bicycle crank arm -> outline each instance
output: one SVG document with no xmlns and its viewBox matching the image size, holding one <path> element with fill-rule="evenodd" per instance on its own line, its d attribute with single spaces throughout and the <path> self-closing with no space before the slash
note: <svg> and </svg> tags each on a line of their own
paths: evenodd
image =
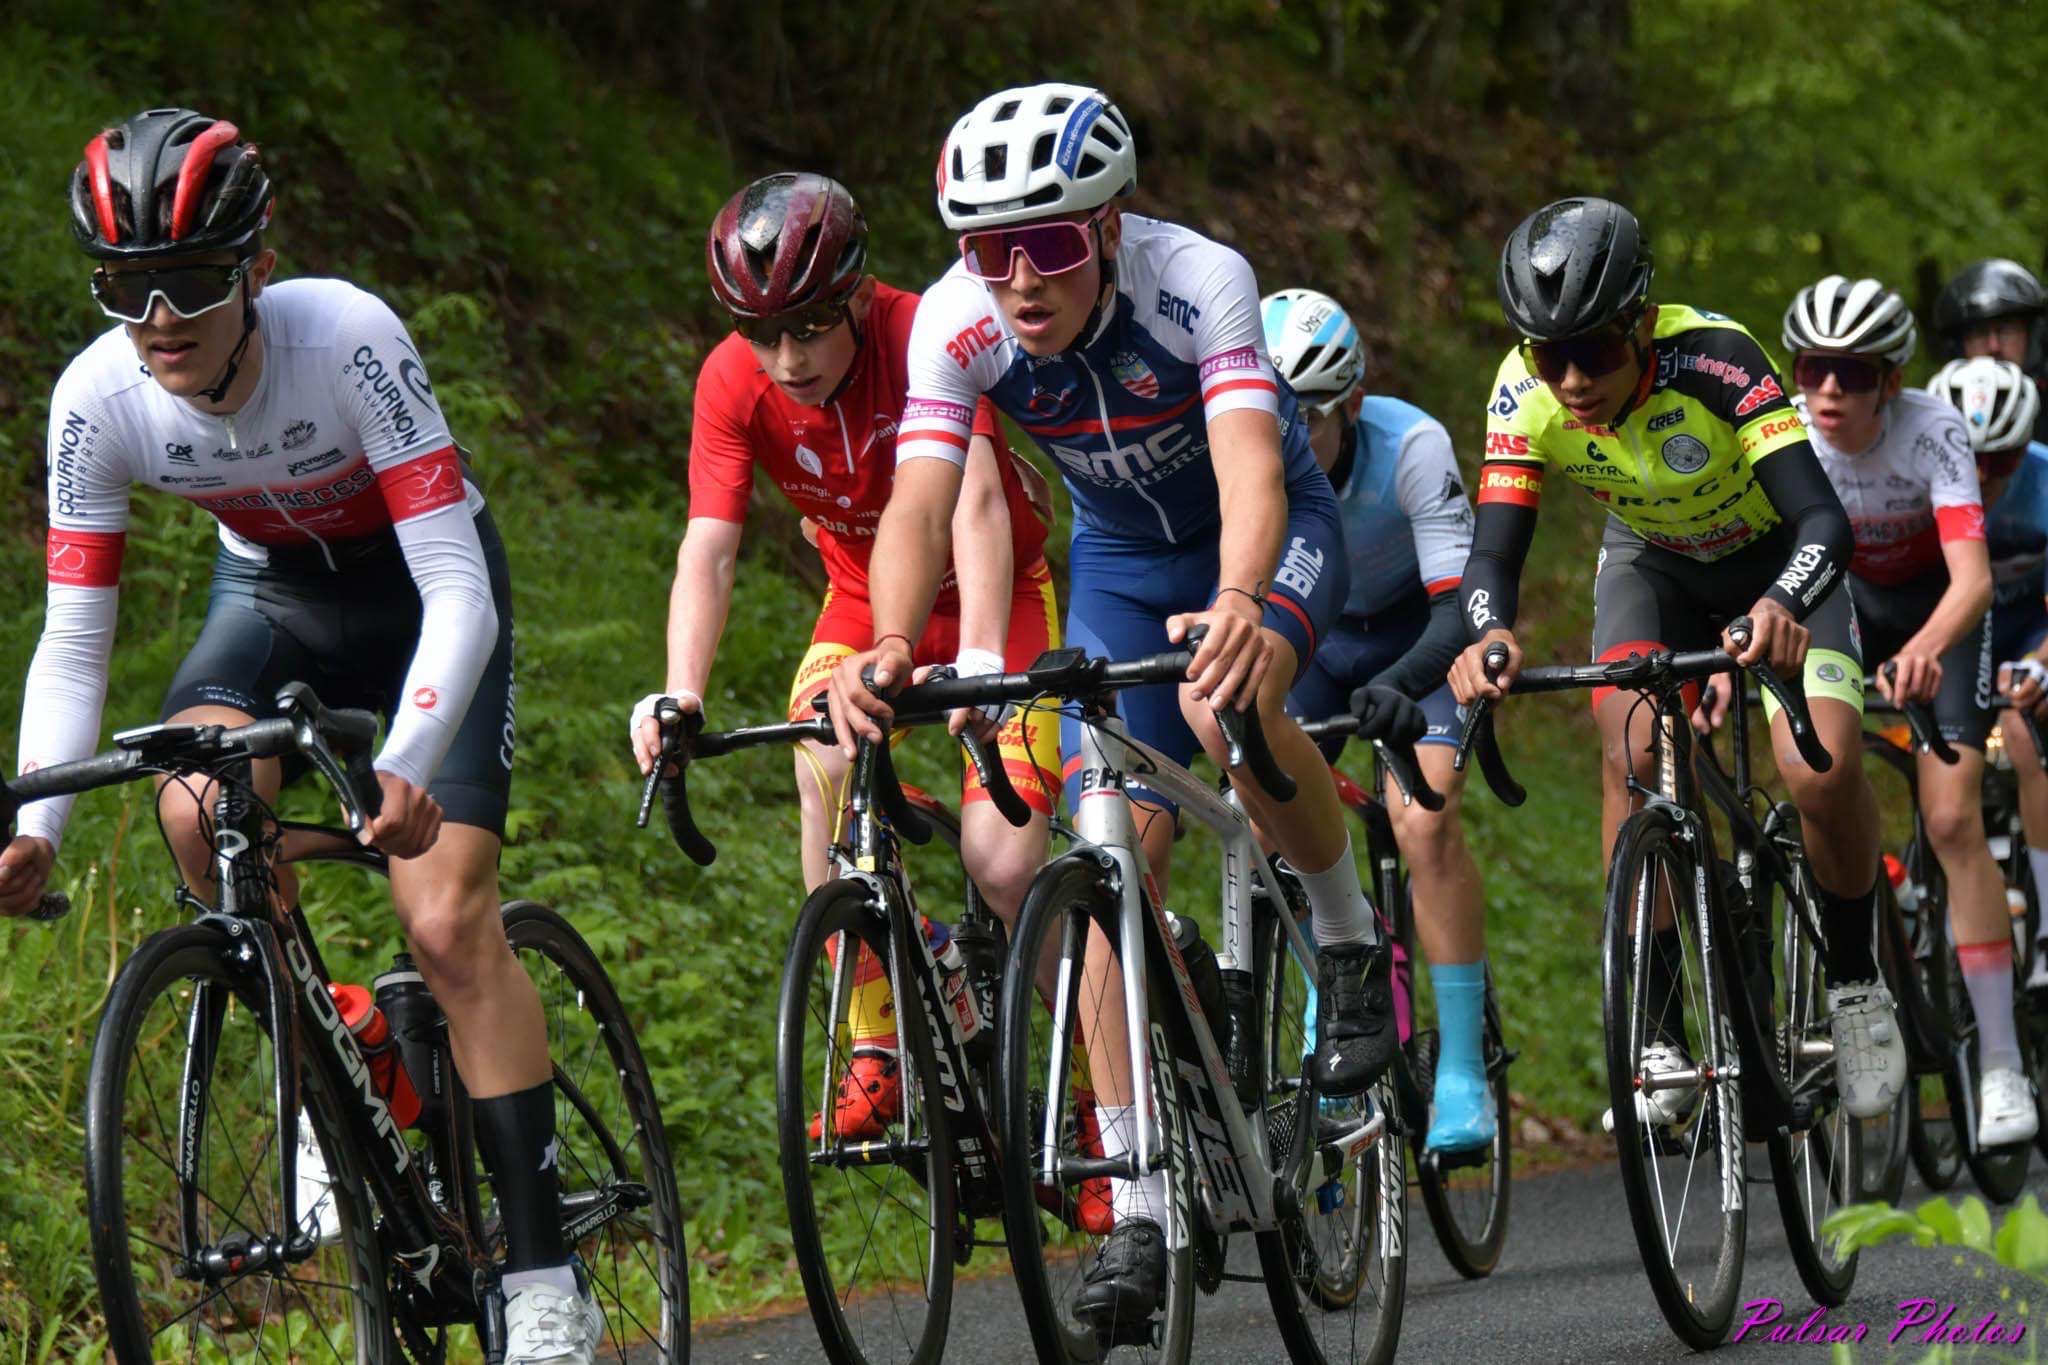
<svg viewBox="0 0 2048 1365">
<path fill-rule="evenodd" d="M 1345 1166 L 1368 1150 L 1386 1132 L 1387 1122 L 1384 1112 L 1374 1112 L 1370 1117 L 1327 1137 L 1319 1136 L 1317 1151 L 1324 1180 L 1337 1177 Z"/>
<path fill-rule="evenodd" d="M 560 1202 L 565 1242 L 572 1246 L 600 1227 L 625 1213 L 647 1207 L 652 1203 L 652 1193 L 646 1185 L 638 1182 L 619 1182 L 598 1190 L 585 1191 L 562 1196 Z"/>
</svg>

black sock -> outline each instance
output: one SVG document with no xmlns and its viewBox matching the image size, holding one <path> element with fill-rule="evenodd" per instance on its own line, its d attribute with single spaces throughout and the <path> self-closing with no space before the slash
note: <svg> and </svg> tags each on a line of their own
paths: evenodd
<svg viewBox="0 0 2048 1365">
<path fill-rule="evenodd" d="M 1859 896 L 1842 897 L 1816 885 L 1822 912 L 1822 928 L 1826 938 L 1825 977 L 1829 986 L 1877 980 L 1878 974 L 1873 948 L 1874 914 L 1876 884 L 1874 879 L 1871 886 Z"/>
<path fill-rule="evenodd" d="M 507 1247 L 506 1272 L 557 1266 L 568 1261 L 571 1253 L 562 1236 L 553 1086 L 551 1080 L 523 1091 L 473 1102 L 477 1146 L 492 1177 L 503 1220 Z"/>
<path fill-rule="evenodd" d="M 1684 1041 L 1683 997 L 1677 986 L 1683 963 L 1683 946 L 1678 927 L 1674 926 L 1653 931 L 1646 992 L 1652 1024 L 1651 1038 L 1683 1047 Z"/>
</svg>

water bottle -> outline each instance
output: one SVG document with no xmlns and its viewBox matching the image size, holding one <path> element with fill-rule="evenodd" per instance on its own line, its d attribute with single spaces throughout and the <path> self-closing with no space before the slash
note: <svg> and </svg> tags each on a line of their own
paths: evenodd
<svg viewBox="0 0 2048 1365">
<path fill-rule="evenodd" d="M 942 922 L 926 919 L 927 939 L 940 969 L 942 998 L 952 1014 L 959 1040 L 964 1045 L 979 1035 L 983 1024 L 982 1011 L 973 984 L 969 981 L 965 958 L 949 927 Z"/>
<path fill-rule="evenodd" d="M 1217 956 L 1201 937 L 1199 927 L 1190 919 L 1167 913 L 1174 944 L 1182 958 L 1202 1012 L 1207 1020 L 1218 1023 L 1225 1018 L 1222 979 Z"/>
<path fill-rule="evenodd" d="M 996 1026 L 995 1012 L 1001 991 L 1002 953 L 997 934 L 986 919 L 978 917 L 955 926 L 952 932 L 953 943 L 964 959 L 967 969 L 967 981 L 976 1001 L 979 1020 L 979 1044 L 985 1048 L 993 1048 Z"/>
<path fill-rule="evenodd" d="M 354 1036 L 369 1067 L 374 1088 L 385 1101 L 394 1122 L 402 1129 L 412 1127 L 420 1116 L 420 1098 L 402 1062 L 389 1023 L 367 989 L 359 985 L 334 983 L 328 989 L 344 1024 Z"/>
<path fill-rule="evenodd" d="M 1924 889 L 1912 882 L 1902 861 L 1890 854 L 1884 854 L 1884 868 L 1900 908 L 1904 913 L 1910 915 L 1918 910 Z"/>
<path fill-rule="evenodd" d="M 1254 983 L 1252 973 L 1237 966 L 1236 959 L 1219 955 L 1217 959 L 1223 1012 L 1220 1026 L 1223 1055 L 1240 1103 L 1249 1109 L 1259 1102 L 1253 1071 L 1253 1051 L 1256 1045 L 1254 1025 Z"/>
<path fill-rule="evenodd" d="M 373 1001 L 385 1017 L 397 1044 L 401 1061 L 420 1102 L 419 1125 L 433 1130 L 444 1122 L 452 1088 L 445 1018 L 408 953 L 395 955 L 391 967 L 372 981 Z"/>
</svg>

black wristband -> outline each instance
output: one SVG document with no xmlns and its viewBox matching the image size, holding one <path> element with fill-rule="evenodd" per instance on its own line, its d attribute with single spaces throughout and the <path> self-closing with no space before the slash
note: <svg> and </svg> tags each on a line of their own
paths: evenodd
<svg viewBox="0 0 2048 1365">
<path fill-rule="evenodd" d="M 1219 587 L 1211 605 L 1213 609 L 1224 593 L 1236 593 L 1246 596 L 1256 604 L 1262 612 L 1268 607 L 1268 598 L 1255 591 L 1248 590 L 1232 586 Z"/>
</svg>

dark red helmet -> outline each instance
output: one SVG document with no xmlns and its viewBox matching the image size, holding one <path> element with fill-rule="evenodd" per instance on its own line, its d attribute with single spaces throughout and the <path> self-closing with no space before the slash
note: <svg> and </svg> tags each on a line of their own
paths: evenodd
<svg viewBox="0 0 2048 1365">
<path fill-rule="evenodd" d="M 73 231 L 87 253 L 102 260 L 241 249 L 267 224 L 275 196 L 255 145 L 242 140 L 236 125 L 189 110 L 172 108 L 147 110 L 91 139 L 71 180 Z"/>
<path fill-rule="evenodd" d="M 860 284 L 865 268 L 867 227 L 861 211 L 845 187 L 828 177 L 810 173 L 778 173 L 757 180 L 731 198 L 716 216 L 707 240 L 707 262 L 714 296 L 732 315 L 763 318 L 846 297 Z"/>
</svg>

